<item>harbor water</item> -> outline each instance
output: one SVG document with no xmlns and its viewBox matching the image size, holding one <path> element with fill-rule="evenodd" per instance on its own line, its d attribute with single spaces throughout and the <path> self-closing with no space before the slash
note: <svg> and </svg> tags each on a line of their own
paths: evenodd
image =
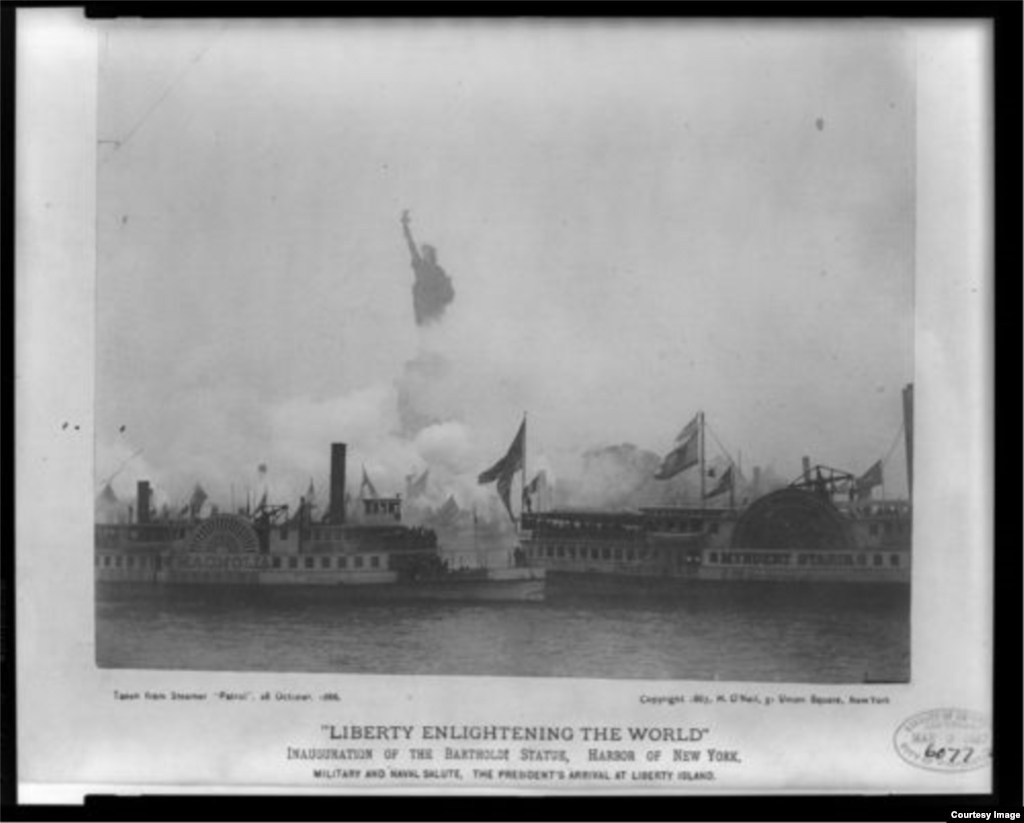
<svg viewBox="0 0 1024 823">
<path fill-rule="evenodd" d="M 312 672 L 364 674 L 556 677 L 818 683 L 907 682 L 910 676 L 910 587 L 877 585 L 701 584 L 651 597 L 608 592 L 566 593 L 542 603 L 398 602 L 346 604 L 336 591 L 111 586 L 97 591 L 96 658 L 100 667 L 185 670 Z"/>
</svg>

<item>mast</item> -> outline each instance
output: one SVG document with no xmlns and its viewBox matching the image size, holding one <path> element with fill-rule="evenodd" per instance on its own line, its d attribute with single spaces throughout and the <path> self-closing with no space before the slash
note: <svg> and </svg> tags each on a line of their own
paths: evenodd
<svg viewBox="0 0 1024 823">
<path fill-rule="evenodd" d="M 700 505 L 702 509 L 705 505 L 705 434 L 704 430 L 705 428 L 704 411 L 699 412 L 699 449 L 700 471 Z"/>
<path fill-rule="evenodd" d="M 521 529 L 522 515 L 526 508 L 527 492 L 527 465 L 526 428 L 527 412 L 524 410 L 523 427 L 523 445 L 521 467 L 521 509 L 519 521 L 518 525 Z"/>
<path fill-rule="evenodd" d="M 735 510 L 735 490 L 737 481 L 742 474 L 742 450 L 737 450 L 737 463 L 730 484 L 730 508 Z"/>
<path fill-rule="evenodd" d="M 903 390 L 903 408 L 905 443 L 905 454 L 908 489 L 908 496 L 912 501 L 913 481 L 913 383 L 908 383 Z"/>
</svg>

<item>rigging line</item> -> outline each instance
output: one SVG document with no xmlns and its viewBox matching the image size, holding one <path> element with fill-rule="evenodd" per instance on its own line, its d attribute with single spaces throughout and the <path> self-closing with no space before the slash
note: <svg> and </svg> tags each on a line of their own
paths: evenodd
<svg viewBox="0 0 1024 823">
<path fill-rule="evenodd" d="M 735 462 L 731 455 L 721 442 L 710 425 L 705 422 L 705 427 L 711 434 L 715 442 L 727 458 L 730 464 L 734 466 Z"/>
<path fill-rule="evenodd" d="M 127 144 L 135 134 L 144 124 L 175 87 L 181 82 L 188 73 L 207 53 L 227 29 L 226 23 L 210 41 L 174 78 L 164 89 L 136 123 L 120 140 L 105 140 L 100 142 L 116 144 L 114 150 L 103 159 L 103 165 Z"/>
<path fill-rule="evenodd" d="M 901 436 L 904 432 L 905 423 L 901 422 L 899 429 L 886 455 L 882 461 L 883 465 L 887 464 L 898 444 Z"/>
<path fill-rule="evenodd" d="M 121 471 L 129 462 L 143 452 L 143 448 L 139 448 L 127 458 L 124 459 L 112 475 L 110 475 L 103 485 L 110 483 Z"/>
</svg>

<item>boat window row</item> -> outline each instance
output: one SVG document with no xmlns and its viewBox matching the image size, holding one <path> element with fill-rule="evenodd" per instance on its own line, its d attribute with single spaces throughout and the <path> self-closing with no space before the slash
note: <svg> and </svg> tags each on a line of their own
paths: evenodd
<svg viewBox="0 0 1024 823">
<path fill-rule="evenodd" d="M 95 566 L 106 568 L 125 568 L 130 569 L 137 568 L 141 569 L 146 568 L 150 568 L 158 566 L 158 557 L 154 556 L 149 556 L 117 555 L 106 554 L 95 556 Z"/>
<path fill-rule="evenodd" d="M 360 555 L 349 556 L 345 555 L 325 555 L 321 556 L 288 557 L 276 556 L 271 558 L 271 568 L 276 569 L 286 568 L 290 570 L 302 569 L 309 570 L 320 568 L 324 570 L 335 569 L 361 569 L 366 568 L 377 569 L 381 568 L 381 555 L 364 556 Z"/>
<path fill-rule="evenodd" d="M 589 560 L 624 561 L 630 562 L 645 561 L 661 555 L 659 553 L 646 548 L 629 548 L 606 546 L 600 547 L 557 544 L 548 544 L 544 545 L 527 545 L 527 553 L 528 557 L 576 560 Z"/>
<path fill-rule="evenodd" d="M 559 535 L 564 539 L 572 539 L 584 537 L 591 538 L 608 538 L 618 536 L 627 536 L 636 534 L 639 530 L 639 526 L 616 522 L 603 522 L 553 521 L 546 520 L 537 522 L 536 527 L 537 533 Z"/>
<path fill-rule="evenodd" d="M 292 556 L 288 557 L 276 556 L 271 558 L 270 564 L 272 569 L 306 570 L 319 569 L 361 569 L 365 568 L 378 569 L 382 566 L 380 555 L 361 556 L 363 555 L 347 556 L 333 555 L 316 557 L 309 556 L 303 557 Z M 151 568 L 159 566 L 159 557 L 104 554 L 95 556 L 95 566 L 105 568 Z"/>
<path fill-rule="evenodd" d="M 128 543 L 165 543 L 183 539 L 186 535 L 187 529 L 183 527 L 153 526 L 138 526 L 126 527 L 122 525 L 96 525 L 95 530 L 96 545 L 101 548 L 105 547 L 113 549 Z"/>
<path fill-rule="evenodd" d="M 869 555 L 863 552 L 859 554 L 824 552 L 820 553 L 796 553 L 796 565 L 801 566 L 839 565 L 846 566 L 867 566 L 870 556 L 872 567 L 883 567 L 886 563 L 886 555 L 879 553 Z M 732 565 L 790 565 L 792 561 L 790 553 L 752 552 L 713 552 L 708 553 L 708 561 L 713 564 Z M 895 568 L 901 567 L 901 556 L 895 552 L 888 555 L 888 565 Z"/>
<path fill-rule="evenodd" d="M 433 531 L 422 527 L 397 528 L 375 530 L 367 540 L 377 546 L 388 549 L 435 548 L 437 544 L 437 536 Z M 307 543 L 306 551 L 335 551 L 344 546 L 358 545 L 361 541 L 358 535 L 353 535 L 346 526 L 315 526 L 302 531 L 302 540 Z"/>
<path fill-rule="evenodd" d="M 706 521 L 700 518 L 659 519 L 647 519 L 643 525 L 614 522 L 600 522 L 558 521 L 546 520 L 537 522 L 535 529 L 539 534 L 558 535 L 565 539 L 574 539 L 579 537 L 594 538 L 606 538 L 618 536 L 632 536 L 644 530 L 672 533 L 693 534 L 707 532 L 711 534 L 718 534 L 720 524 L 715 520 Z"/>
<path fill-rule="evenodd" d="M 685 519 L 681 520 L 660 520 L 654 521 L 653 525 L 655 530 L 660 532 L 679 533 L 699 533 L 703 531 L 705 526 L 705 521 L 698 519 Z M 719 529 L 719 522 L 712 521 L 707 524 L 707 531 L 712 534 L 717 534 Z"/>
<path fill-rule="evenodd" d="M 908 520 L 897 520 L 895 521 L 871 522 L 869 525 L 869 532 L 872 536 L 876 536 L 881 533 L 886 535 L 895 534 L 908 534 L 911 526 Z"/>
<path fill-rule="evenodd" d="M 852 516 L 861 518 L 866 517 L 887 517 L 891 518 L 896 517 L 902 518 L 909 517 L 910 509 L 908 505 L 904 503 L 890 503 L 888 504 L 881 504 L 867 505 L 861 504 L 853 506 L 849 510 Z"/>
</svg>

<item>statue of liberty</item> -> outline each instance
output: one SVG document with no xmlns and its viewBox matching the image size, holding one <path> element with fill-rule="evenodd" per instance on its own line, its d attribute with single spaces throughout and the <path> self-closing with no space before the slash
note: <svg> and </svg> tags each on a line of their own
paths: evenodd
<svg viewBox="0 0 1024 823">
<path fill-rule="evenodd" d="M 409 227 L 410 220 L 409 211 L 404 209 L 401 219 L 404 235 L 410 251 L 415 280 L 412 289 L 416 324 L 422 326 L 439 321 L 443 315 L 446 307 L 452 302 L 455 294 L 451 280 L 437 261 L 436 249 L 430 245 L 425 244 L 418 250 Z"/>
</svg>

